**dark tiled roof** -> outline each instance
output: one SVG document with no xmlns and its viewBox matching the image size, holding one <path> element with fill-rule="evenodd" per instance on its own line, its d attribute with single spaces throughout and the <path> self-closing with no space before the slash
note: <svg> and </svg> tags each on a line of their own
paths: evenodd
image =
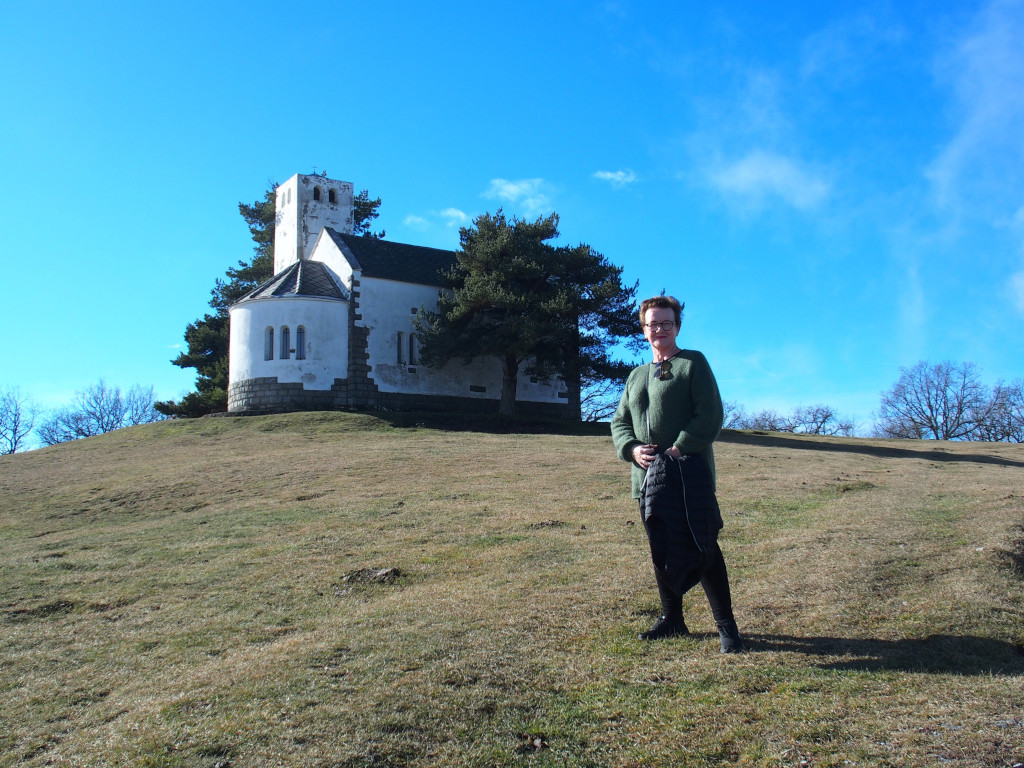
<svg viewBox="0 0 1024 768">
<path fill-rule="evenodd" d="M 389 279 L 426 285 L 446 287 L 448 282 L 441 273 L 455 265 L 455 253 L 451 251 L 387 241 L 371 237 L 342 234 L 330 228 L 325 228 L 326 233 L 353 262 L 353 266 L 362 270 L 363 276 Z"/>
<path fill-rule="evenodd" d="M 254 299 L 288 296 L 305 296 L 346 299 L 347 295 L 334 280 L 323 263 L 315 261 L 297 261 L 243 297 L 239 301 Z"/>
</svg>

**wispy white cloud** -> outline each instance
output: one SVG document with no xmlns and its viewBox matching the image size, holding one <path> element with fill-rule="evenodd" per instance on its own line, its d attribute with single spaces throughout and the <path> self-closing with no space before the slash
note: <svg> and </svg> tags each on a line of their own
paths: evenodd
<svg viewBox="0 0 1024 768">
<path fill-rule="evenodd" d="M 1020 313 L 1024 314 L 1024 269 L 1023 269 L 1010 277 L 1008 286 L 1012 303 Z"/>
<path fill-rule="evenodd" d="M 1024 315 L 1024 263 L 1022 263 L 1020 270 L 1010 275 L 1007 282 L 1007 289 L 1011 305 L 1020 313 Z M 1018 246 L 1020 253 L 1024 256 L 1024 205 L 1017 210 L 1010 226 L 1018 240 Z"/>
<path fill-rule="evenodd" d="M 513 181 L 499 178 L 491 180 L 487 190 L 483 193 L 483 197 L 490 199 L 495 199 L 518 208 L 526 215 L 537 215 L 548 212 L 549 206 L 549 200 L 545 191 L 547 184 L 542 178 L 525 179 Z"/>
<path fill-rule="evenodd" d="M 615 187 L 621 187 L 632 183 L 637 180 L 636 174 L 632 171 L 628 170 L 610 171 L 598 171 L 593 174 L 594 178 L 608 182 Z"/>
<path fill-rule="evenodd" d="M 470 216 L 458 208 L 450 207 L 440 210 L 430 210 L 423 215 L 411 214 L 406 216 L 403 220 L 403 224 L 413 229 L 423 231 L 439 224 L 449 227 L 455 227 L 464 225 L 469 222 Z"/>
<path fill-rule="evenodd" d="M 735 198 L 749 205 L 760 208 L 770 199 L 774 198 L 800 210 L 809 210 L 818 206 L 828 197 L 830 184 L 818 174 L 804 167 L 796 160 L 769 151 L 755 150 L 740 159 L 709 171 L 709 179 L 713 186 L 725 196 Z"/>
<path fill-rule="evenodd" d="M 993 203 L 1009 204 L 1006 193 L 1015 194 L 1020 189 L 1016 182 L 1024 168 L 1024 146 L 1019 138 L 1024 134 L 1024 50 L 1020 43 L 1024 36 L 1024 3 L 1020 0 L 996 0 L 983 9 L 972 28 L 937 66 L 938 79 L 952 89 L 955 95 L 957 123 L 950 139 L 927 168 L 926 175 L 932 185 L 935 198 L 940 207 L 957 211 L 972 200 L 977 200 L 991 211 Z"/>
<path fill-rule="evenodd" d="M 598 6 L 600 11 L 605 15 L 612 17 L 616 20 L 620 20 L 626 18 L 628 14 L 626 10 L 621 2 L 615 2 L 611 0 L 607 0 Z"/>
<path fill-rule="evenodd" d="M 757 137 L 772 140 L 784 139 L 791 134 L 793 127 L 791 118 L 783 106 L 786 86 L 779 74 L 771 69 L 760 67 L 746 67 L 734 101 L 727 105 L 726 111 L 714 125 L 714 131 L 720 137 L 738 136 Z"/>
<path fill-rule="evenodd" d="M 453 207 L 449 207 L 439 211 L 439 215 L 445 219 L 448 226 L 461 226 L 467 223 L 470 217 L 465 212 Z"/>
<path fill-rule="evenodd" d="M 785 108 L 787 84 L 777 71 L 759 66 L 741 67 L 735 89 L 709 98 L 699 105 L 700 127 L 686 139 L 691 160 L 685 175 L 697 173 L 700 185 L 708 184 L 732 206 L 747 212 L 756 212 L 770 205 L 782 204 L 805 212 L 818 208 L 831 194 L 831 182 L 825 174 L 802 159 L 802 134 L 789 110 Z"/>
<path fill-rule="evenodd" d="M 902 349 L 911 353 L 908 357 L 918 357 L 917 350 L 924 349 L 928 331 L 929 310 L 925 290 L 917 261 L 915 256 L 908 256 L 905 265 L 905 272 L 897 290 L 896 302 L 899 312 L 899 321 L 898 332 Z"/>
<path fill-rule="evenodd" d="M 805 80 L 818 76 L 825 78 L 833 85 L 843 85 L 860 79 L 871 65 L 872 61 L 892 45 L 901 41 L 905 35 L 901 25 L 890 18 L 861 13 L 854 17 L 837 20 L 806 38 L 801 47 L 801 75 Z"/>
</svg>

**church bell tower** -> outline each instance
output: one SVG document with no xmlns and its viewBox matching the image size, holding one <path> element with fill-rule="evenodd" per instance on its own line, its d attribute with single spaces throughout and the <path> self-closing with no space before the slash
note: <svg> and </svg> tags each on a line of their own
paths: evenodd
<svg viewBox="0 0 1024 768">
<path fill-rule="evenodd" d="M 351 234 L 353 230 L 353 183 L 329 179 L 324 175 L 310 175 L 296 174 L 276 188 L 275 258 L 274 269 L 275 275 L 297 261 L 308 258 L 320 232 L 325 227 L 330 227 L 341 233 Z"/>
</svg>

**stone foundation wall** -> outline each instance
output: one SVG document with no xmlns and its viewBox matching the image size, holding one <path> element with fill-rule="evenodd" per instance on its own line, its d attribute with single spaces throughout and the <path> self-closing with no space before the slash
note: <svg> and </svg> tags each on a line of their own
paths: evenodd
<svg viewBox="0 0 1024 768">
<path fill-rule="evenodd" d="M 330 390 L 306 390 L 301 383 L 279 383 L 276 377 L 260 377 L 230 383 L 228 395 L 228 411 L 232 413 L 255 413 L 312 410 L 328 410 L 344 408 L 348 405 L 347 382 L 343 379 L 336 379 Z"/>
<path fill-rule="evenodd" d="M 495 399 L 471 398 L 379 392 L 376 387 L 350 388 L 350 380 L 336 379 L 330 390 L 305 390 L 301 383 L 279 383 L 275 377 L 262 377 L 231 383 L 229 390 L 229 412 L 234 415 L 311 410 L 372 410 L 477 413 L 498 413 L 499 401 Z M 516 403 L 516 414 L 549 418 L 579 419 L 578 408 L 574 413 L 570 403 L 546 403 L 522 401 Z"/>
</svg>

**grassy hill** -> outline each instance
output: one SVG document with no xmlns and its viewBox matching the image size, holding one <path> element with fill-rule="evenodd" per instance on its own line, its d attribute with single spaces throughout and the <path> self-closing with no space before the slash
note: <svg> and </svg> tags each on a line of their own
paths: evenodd
<svg viewBox="0 0 1024 768">
<path fill-rule="evenodd" d="M 408 426 L 350 413 L 163 422 L 0 459 L 0 765 L 221 766 L 715 766 L 1011 766 L 1024 758 L 1024 446 L 800 437 L 729 432 L 716 444 L 726 551 L 739 621 L 751 653 L 724 657 L 701 589 L 685 599 L 692 637 L 645 645 L 635 638 L 658 614 L 643 529 L 628 494 L 627 471 L 601 432 L 513 434 Z"/>
</svg>

